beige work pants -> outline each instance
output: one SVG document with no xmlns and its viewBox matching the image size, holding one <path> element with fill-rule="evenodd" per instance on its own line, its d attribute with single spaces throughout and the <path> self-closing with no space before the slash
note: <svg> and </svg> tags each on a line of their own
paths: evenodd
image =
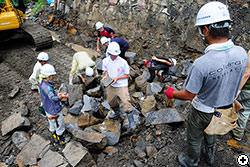
<svg viewBox="0 0 250 167">
<path fill-rule="evenodd" d="M 114 87 L 110 86 L 106 88 L 107 92 L 107 100 L 109 104 L 111 107 L 112 108 L 118 107 L 123 108 L 123 109 L 126 113 L 130 113 L 132 110 L 132 109 L 129 102 L 130 100 L 129 94 L 128 92 L 128 88 L 127 86 L 123 87 Z M 117 98 L 115 97 L 119 96 L 121 100 L 121 103 L 120 104 L 116 102 L 117 101 L 112 98 Z"/>
</svg>

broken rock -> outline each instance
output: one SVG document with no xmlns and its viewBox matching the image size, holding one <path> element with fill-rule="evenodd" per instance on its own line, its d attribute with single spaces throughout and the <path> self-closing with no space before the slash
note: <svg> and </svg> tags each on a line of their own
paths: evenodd
<svg viewBox="0 0 250 167">
<path fill-rule="evenodd" d="M 130 65 L 134 63 L 136 59 L 136 53 L 132 52 L 125 52 L 125 57 L 128 62 Z"/>
<path fill-rule="evenodd" d="M 89 126 L 94 125 L 101 122 L 101 120 L 96 118 L 97 117 L 92 116 L 91 114 L 86 112 L 82 112 L 79 117 L 78 120 L 78 126 L 82 128 L 88 127 Z"/>
<path fill-rule="evenodd" d="M 146 90 L 146 95 L 151 95 L 156 94 L 162 91 L 162 90 L 164 86 L 162 83 L 158 82 L 154 82 L 149 84 L 148 83 Z"/>
<path fill-rule="evenodd" d="M 106 120 L 101 124 L 100 124 L 89 127 L 90 128 L 96 131 L 101 133 L 107 137 L 107 145 L 114 145 L 118 143 L 120 138 L 121 125 L 119 121 L 117 120 Z"/>
<path fill-rule="evenodd" d="M 12 137 L 12 141 L 19 150 L 20 150 L 29 142 L 30 138 L 30 137 L 28 133 L 23 131 L 18 131 L 14 133 L 13 133 Z"/>
<path fill-rule="evenodd" d="M 10 98 L 14 98 L 16 96 L 20 89 L 19 87 L 15 85 L 13 89 L 9 95 L 7 96 Z"/>
<path fill-rule="evenodd" d="M 147 156 L 150 157 L 157 153 L 158 152 L 156 148 L 153 146 L 147 146 L 146 149 Z"/>
<path fill-rule="evenodd" d="M 106 136 L 100 133 L 96 132 L 91 132 L 84 130 L 86 131 L 80 130 L 74 130 L 73 133 L 74 136 L 85 146 L 91 149 L 103 149 L 107 144 L 107 140 Z"/>
<path fill-rule="evenodd" d="M 73 106 L 74 105 L 76 101 L 81 100 L 82 100 L 82 86 L 80 85 L 70 85 L 68 86 L 69 96 L 69 106 Z"/>
<path fill-rule="evenodd" d="M 30 123 L 28 119 L 24 117 L 21 116 L 21 113 L 15 113 L 13 114 L 5 120 L 2 122 L 2 126 L 1 130 L 2 132 L 2 136 L 3 136 L 16 129 L 16 128 L 23 127 L 29 127 L 30 125 Z"/>
<path fill-rule="evenodd" d="M 86 95 L 85 94 L 83 98 L 84 100 L 84 105 L 82 109 L 81 108 L 81 112 L 86 112 L 84 111 L 88 112 L 93 111 L 93 112 L 97 112 L 99 110 L 100 106 L 98 102 L 92 97 L 90 97 Z"/>
<path fill-rule="evenodd" d="M 38 162 L 38 166 L 41 167 L 56 167 L 54 166 L 67 167 L 68 165 L 69 164 L 65 161 L 63 156 L 56 152 L 54 152 L 50 150 L 47 152 L 46 152 L 42 159 Z"/>
<path fill-rule="evenodd" d="M 97 86 L 97 87 L 90 89 L 86 92 L 88 94 L 86 95 L 97 97 L 101 97 L 102 93 L 102 91 L 101 86 Z"/>
<path fill-rule="evenodd" d="M 75 141 L 71 141 L 71 142 L 67 144 L 63 151 L 63 153 L 68 162 L 74 167 L 92 166 L 96 164 L 91 155 L 88 151 L 87 148 L 83 147 L 81 143 Z"/>
<path fill-rule="evenodd" d="M 167 123 L 182 122 L 184 121 L 184 118 L 180 115 L 176 109 L 172 108 L 165 108 L 167 109 L 162 109 L 158 111 L 149 112 L 145 114 L 146 120 L 145 124 L 147 125 L 151 124 L 152 125 L 165 124 Z"/>
<path fill-rule="evenodd" d="M 78 114 L 79 116 L 82 106 L 83 108 L 82 100 L 78 100 L 69 110 L 69 114 L 70 113 L 77 116 Z"/>
<path fill-rule="evenodd" d="M 47 152 L 49 149 L 49 147 L 50 141 L 43 139 L 42 137 L 35 134 L 31 137 L 31 140 L 26 144 L 18 155 L 17 154 L 16 160 L 19 166 L 26 166 L 33 165 L 37 164 L 37 160 L 40 158 L 42 158 L 43 154 Z"/>
<path fill-rule="evenodd" d="M 156 101 L 154 95 L 149 95 L 151 96 L 147 96 L 146 99 L 144 99 L 141 105 L 141 109 L 142 109 L 141 111 L 144 116 L 146 113 L 151 111 L 155 109 L 156 103 Z"/>
<path fill-rule="evenodd" d="M 137 88 L 141 89 L 146 86 L 146 82 L 147 82 L 145 78 L 141 75 L 142 76 L 138 76 L 135 80 L 135 83 Z"/>
<path fill-rule="evenodd" d="M 112 155 L 118 153 L 118 149 L 112 146 L 107 146 L 103 152 L 106 153 L 111 156 Z"/>
</svg>

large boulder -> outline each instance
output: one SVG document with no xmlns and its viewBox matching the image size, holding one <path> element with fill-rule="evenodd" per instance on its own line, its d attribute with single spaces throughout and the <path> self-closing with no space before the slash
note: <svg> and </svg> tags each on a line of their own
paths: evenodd
<svg viewBox="0 0 250 167">
<path fill-rule="evenodd" d="M 53 167 L 57 166 L 64 167 L 68 167 L 68 163 L 66 161 L 63 156 L 56 152 L 54 152 L 50 150 L 47 152 L 46 152 L 42 159 L 38 162 L 38 166 L 41 167 Z"/>
<path fill-rule="evenodd" d="M 83 106 L 82 100 L 80 100 L 76 101 L 76 103 L 69 109 L 69 113 L 73 114 L 74 115 L 79 115 Z"/>
<path fill-rule="evenodd" d="M 156 94 L 161 92 L 164 86 L 162 83 L 158 82 L 153 82 L 149 84 L 148 83 L 146 90 L 146 95 L 151 95 Z"/>
<path fill-rule="evenodd" d="M 91 112 L 96 112 L 98 111 L 100 107 L 99 103 L 95 100 L 95 98 L 87 96 L 88 95 L 84 95 L 83 97 L 84 105 L 81 110 L 81 112 L 89 112 L 93 111 Z"/>
<path fill-rule="evenodd" d="M 82 100 L 82 94 L 83 90 L 82 89 L 82 85 L 70 85 L 68 86 L 69 96 L 69 100 L 68 98 L 69 102 L 69 106 L 73 106 L 78 100 Z"/>
</svg>

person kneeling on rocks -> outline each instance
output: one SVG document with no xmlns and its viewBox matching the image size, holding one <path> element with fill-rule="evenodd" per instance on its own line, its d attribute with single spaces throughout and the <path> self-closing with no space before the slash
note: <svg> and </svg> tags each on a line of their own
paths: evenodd
<svg viewBox="0 0 250 167">
<path fill-rule="evenodd" d="M 96 75 L 97 75 L 97 71 L 94 71 L 95 67 L 95 63 L 89 56 L 87 52 L 78 52 L 74 54 L 72 62 L 72 67 L 69 78 L 69 84 L 72 85 L 73 85 L 73 78 L 74 74 L 77 74 L 80 80 L 80 82 L 84 84 L 86 82 L 85 75 L 89 77 Z"/>
<path fill-rule="evenodd" d="M 48 118 L 49 124 L 49 129 L 52 133 L 53 137 L 56 141 L 60 141 L 60 143 L 65 144 L 65 140 L 64 139 L 63 134 L 65 130 L 64 119 L 63 115 L 61 111 L 62 109 L 62 105 L 60 100 L 64 98 L 68 98 L 68 94 L 64 94 L 62 93 L 56 94 L 56 93 L 53 86 L 52 81 L 56 73 L 56 72 L 53 66 L 49 64 L 45 64 L 41 69 L 41 73 L 40 78 L 42 79 L 40 84 L 39 86 L 40 94 L 44 109 Z"/>
<path fill-rule="evenodd" d="M 37 60 L 38 60 L 35 65 L 33 69 L 33 73 L 32 74 L 29 78 L 30 83 L 32 84 L 31 89 L 32 90 L 37 90 L 38 88 L 39 82 L 39 78 L 41 67 L 49 61 L 49 57 L 47 53 L 43 52 L 42 52 L 38 54 Z"/>
<path fill-rule="evenodd" d="M 103 70 L 105 73 L 104 80 L 106 76 L 107 77 L 111 77 L 113 81 L 111 85 L 107 87 L 107 96 L 108 102 L 111 107 L 114 111 L 115 113 L 109 116 L 110 119 L 116 118 L 120 115 L 119 104 L 120 103 L 114 103 L 114 98 L 120 97 L 119 98 L 121 101 L 120 105 L 127 114 L 129 122 L 129 128 L 131 129 L 135 129 L 136 127 L 133 116 L 132 111 L 132 109 L 129 102 L 130 99 L 128 89 L 128 79 L 130 75 L 129 72 L 129 66 L 126 60 L 125 60 L 118 56 L 121 53 L 119 44 L 115 42 L 111 42 L 107 48 L 107 52 L 110 56 L 106 57 L 103 61 Z"/>
<path fill-rule="evenodd" d="M 169 73 L 169 67 L 174 66 L 175 66 L 177 62 L 176 61 L 174 58 L 170 58 L 160 57 L 153 56 L 151 61 L 146 60 L 144 63 L 145 63 L 145 67 L 148 67 L 150 75 L 150 78 L 146 81 L 150 82 L 154 82 L 153 81 L 155 77 L 155 71 L 163 70 L 163 72 L 161 74 L 161 79 L 163 82 L 163 77 Z"/>
</svg>

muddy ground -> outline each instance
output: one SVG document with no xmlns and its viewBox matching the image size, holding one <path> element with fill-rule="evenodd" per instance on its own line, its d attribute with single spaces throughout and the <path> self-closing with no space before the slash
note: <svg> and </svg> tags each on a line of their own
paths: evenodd
<svg viewBox="0 0 250 167">
<path fill-rule="evenodd" d="M 39 113 L 37 109 L 40 102 L 40 98 L 38 93 L 30 90 L 30 86 L 28 79 L 36 62 L 36 57 L 39 52 L 33 50 L 27 40 L 22 38 L 18 40 L 13 40 L 0 47 L 0 74 L 1 78 L 0 83 L 0 123 L 12 114 L 14 109 L 18 108 L 23 103 L 27 104 L 29 111 L 28 119 L 31 121 L 32 126 L 30 129 L 26 129 L 30 136 L 35 133 L 40 135 L 47 139 L 51 140 L 50 134 L 47 128 L 48 124 L 47 120 L 39 115 Z M 173 167 L 179 165 L 176 159 L 177 155 L 184 151 L 186 136 L 186 127 L 185 123 L 180 123 L 178 124 L 162 125 L 145 127 L 147 126 L 141 125 L 137 130 L 139 132 L 132 136 L 121 137 L 119 143 L 115 146 L 119 151 L 111 156 L 108 155 L 102 152 L 91 152 L 99 167 L 117 166 L 118 167 L 149 166 L 155 167 L 166 166 Z M 68 74 L 71 66 L 71 62 L 74 51 L 66 46 L 55 41 L 52 48 L 43 50 L 49 54 L 51 63 L 55 66 L 57 73 L 55 79 L 55 87 L 58 88 L 62 82 L 68 82 Z M 245 150 L 239 150 L 228 147 L 226 141 L 231 138 L 230 134 L 223 136 L 219 136 L 217 140 L 217 149 L 215 159 L 215 167 L 220 167 L 237 166 L 236 158 L 237 154 Z M 11 134 L 2 137 L 0 134 L 0 162 L 5 162 L 12 155 L 16 156 L 20 151 L 14 145 L 11 140 Z M 136 146 L 143 148 L 149 145 L 153 145 L 158 151 L 153 157 L 140 157 L 135 150 Z M 15 86 L 18 86 L 20 89 L 19 93 L 14 98 L 10 99 L 8 95 Z M 182 110 L 187 107 L 189 103 L 185 103 L 179 111 L 185 118 L 187 114 L 187 110 Z M 61 147 L 56 147 L 52 145 L 52 149 L 60 152 L 63 148 Z M 199 166 L 203 167 L 207 166 L 201 156 L 201 161 Z M 16 162 L 13 162 L 11 166 L 17 166 Z M 248 130 L 250 127 L 248 123 Z"/>
</svg>

